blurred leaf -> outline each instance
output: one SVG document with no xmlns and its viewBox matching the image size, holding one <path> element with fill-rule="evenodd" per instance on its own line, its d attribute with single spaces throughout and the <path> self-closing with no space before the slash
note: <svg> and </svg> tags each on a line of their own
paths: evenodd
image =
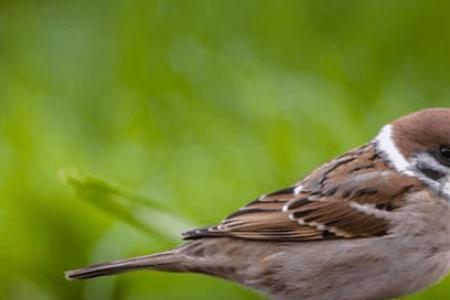
<svg viewBox="0 0 450 300">
<path fill-rule="evenodd" d="M 70 171 L 61 171 L 61 176 L 70 186 L 74 188 L 78 196 L 101 210 L 106 212 L 118 219 L 128 223 L 148 233 L 155 238 L 167 242 L 173 242 L 179 240 L 182 232 L 189 228 L 195 227 L 192 223 L 181 217 L 168 212 L 159 202 L 149 198 L 140 197 L 124 191 L 98 178 L 82 175 L 77 171 L 72 170 Z"/>
</svg>

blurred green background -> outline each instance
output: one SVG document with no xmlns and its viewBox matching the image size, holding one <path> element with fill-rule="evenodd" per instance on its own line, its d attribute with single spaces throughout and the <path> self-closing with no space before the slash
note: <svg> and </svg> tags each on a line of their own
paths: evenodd
<svg viewBox="0 0 450 300">
<path fill-rule="evenodd" d="M 230 283 L 198 275 L 184 275 L 141 272 L 87 282 L 66 282 L 62 275 L 64 270 L 89 263 L 162 250 L 178 243 L 173 237 L 185 224 L 200 225 L 212 224 L 258 195 L 292 183 L 321 162 L 370 139 L 384 123 L 400 115 L 420 108 L 450 105 L 450 1 L 226 1 L 124 1 L 85 1 L 0 1 L 0 262 L 0 299 L 212 299 L 261 299 L 258 295 Z M 421 294 L 407 299 L 449 299 L 450 284 L 449 279 Z M 172 215 L 161 219 L 146 210 L 155 206 L 170 211 Z M 108 187 L 95 179 L 87 179 L 76 172 L 111 182 Z M 63 179 L 68 176 L 75 190 Z"/>
</svg>

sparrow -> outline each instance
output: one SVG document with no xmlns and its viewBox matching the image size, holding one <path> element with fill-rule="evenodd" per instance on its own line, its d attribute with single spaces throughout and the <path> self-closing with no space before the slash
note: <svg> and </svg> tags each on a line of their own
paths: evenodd
<svg viewBox="0 0 450 300">
<path fill-rule="evenodd" d="M 66 279 L 84 279 L 141 269 L 175 272 L 194 272 L 218 277 L 232 281 L 258 291 L 273 300 L 375 300 L 390 299 L 417 292 L 442 279 L 450 271 L 450 108 L 431 108 L 403 116 L 384 126 L 376 137 L 366 144 L 349 151 L 317 168 L 299 182 L 291 186 L 260 197 L 227 217 L 219 225 L 187 231 L 183 236 L 186 243 L 165 252 L 90 266 L 66 272 Z"/>
</svg>

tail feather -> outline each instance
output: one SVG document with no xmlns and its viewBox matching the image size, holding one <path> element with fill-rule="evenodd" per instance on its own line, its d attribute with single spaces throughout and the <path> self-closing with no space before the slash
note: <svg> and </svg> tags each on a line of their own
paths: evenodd
<svg viewBox="0 0 450 300">
<path fill-rule="evenodd" d="M 178 264 L 179 260 L 179 256 L 170 251 L 156 254 L 143 256 L 127 259 L 114 261 L 102 264 L 91 265 L 86 267 L 65 272 L 66 279 L 70 280 L 87 279 L 102 276 L 107 276 L 129 271 L 141 269 L 152 269 L 166 271 L 181 271 Z"/>
</svg>

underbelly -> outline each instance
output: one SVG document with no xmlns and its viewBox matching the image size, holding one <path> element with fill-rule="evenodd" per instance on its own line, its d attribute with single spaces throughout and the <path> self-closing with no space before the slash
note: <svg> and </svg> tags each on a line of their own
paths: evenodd
<svg viewBox="0 0 450 300">
<path fill-rule="evenodd" d="M 364 245 L 364 247 L 342 249 L 333 253 L 329 250 L 315 248 L 300 251 L 301 256 L 292 253 L 292 248 L 287 253 L 281 254 L 277 257 L 283 259 L 282 276 L 262 277 L 256 277 L 251 283 L 246 281 L 246 285 L 266 293 L 271 299 L 282 300 L 377 300 L 390 299 L 414 293 L 423 289 L 438 281 L 446 275 L 450 267 L 450 257 L 449 252 L 439 251 L 431 254 L 426 248 L 406 250 L 388 246 L 381 248 L 379 252 L 375 249 L 369 252 L 367 248 L 374 245 Z M 288 255 L 292 259 L 286 264 L 285 259 Z M 391 249 L 388 254 L 381 249 Z M 326 249 L 330 249 L 329 245 L 323 245 Z"/>
</svg>

